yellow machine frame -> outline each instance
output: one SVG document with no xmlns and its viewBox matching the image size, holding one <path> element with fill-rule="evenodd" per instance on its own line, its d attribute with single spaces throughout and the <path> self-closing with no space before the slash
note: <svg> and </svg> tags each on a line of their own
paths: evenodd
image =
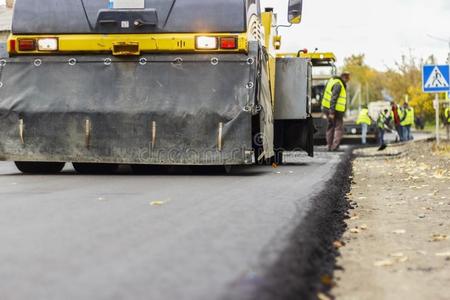
<svg viewBox="0 0 450 300">
<path fill-rule="evenodd" d="M 331 63 L 335 63 L 337 60 L 335 54 L 331 52 L 321 52 L 309 53 L 301 52 L 297 53 L 281 53 L 277 54 L 277 57 L 298 57 L 310 59 L 313 61 L 317 60 L 318 61 L 327 61 Z"/>
<path fill-rule="evenodd" d="M 53 35 L 10 35 L 8 42 L 8 52 L 15 54 L 40 54 L 71 53 L 87 53 L 112 52 L 116 55 L 139 55 L 143 52 L 161 53 L 164 52 L 215 52 L 248 53 L 247 33 L 237 34 L 227 33 L 214 34 L 216 33 L 198 34 L 171 34 L 113 34 L 109 35 L 103 34 L 87 34 Z M 196 48 L 196 36 L 217 37 L 217 38 L 226 37 L 236 37 L 238 42 L 237 49 L 229 49 L 201 50 Z M 41 38 L 58 38 L 59 51 L 19 51 L 17 42 L 21 39 L 38 39 Z M 121 53 L 116 53 L 114 50 L 116 45 L 129 45 L 138 46 L 138 51 Z M 15 41 L 16 48 L 11 50 L 12 41 Z"/>
<path fill-rule="evenodd" d="M 275 92 L 276 66 L 276 58 L 275 47 L 274 43 L 276 42 L 276 35 L 273 24 L 277 24 L 276 15 L 272 12 L 263 12 L 261 15 L 261 22 L 264 29 L 264 34 L 265 38 L 264 43 L 268 53 L 269 58 L 268 62 L 270 85 L 272 93 L 272 105 L 274 108 L 275 99 L 275 95 L 274 90 Z M 277 42 L 281 43 L 281 39 Z"/>
</svg>

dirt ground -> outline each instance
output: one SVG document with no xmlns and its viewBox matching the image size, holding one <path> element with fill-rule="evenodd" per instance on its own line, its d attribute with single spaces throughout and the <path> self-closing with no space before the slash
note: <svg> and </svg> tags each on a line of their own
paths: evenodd
<svg viewBox="0 0 450 300">
<path fill-rule="evenodd" d="M 341 255 L 338 259 L 338 270 L 335 275 L 335 287 L 332 292 L 336 299 L 378 300 L 383 299 L 446 299 L 450 299 L 450 142 L 438 148 L 431 142 L 417 142 L 410 144 L 391 147 L 381 154 L 374 149 L 357 150 L 353 166 L 352 189 L 348 196 L 352 208 L 348 222 L 348 229 L 342 240 L 334 242 Z"/>
</svg>

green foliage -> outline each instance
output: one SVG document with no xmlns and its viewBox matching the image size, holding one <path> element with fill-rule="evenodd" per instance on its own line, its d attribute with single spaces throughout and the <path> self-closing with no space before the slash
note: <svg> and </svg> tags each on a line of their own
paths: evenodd
<svg viewBox="0 0 450 300">
<path fill-rule="evenodd" d="M 428 63 L 432 63 L 436 60 L 431 56 L 426 60 L 419 60 L 411 56 L 409 57 L 403 56 L 400 62 L 397 62 L 395 68 L 391 68 L 384 72 L 377 71 L 369 66 L 365 63 L 365 57 L 363 54 L 353 55 L 345 59 L 343 69 L 352 73 L 352 81 L 349 87 L 350 98 L 359 90 L 361 90 L 363 102 L 367 99 L 370 101 L 376 101 L 383 100 L 383 91 L 387 92 L 397 104 L 403 104 L 406 98 L 411 106 L 415 108 L 416 114 L 425 117 L 426 120 L 433 120 L 434 115 L 433 102 L 432 104 L 433 95 L 422 93 L 422 78 L 421 69 L 423 64 Z"/>
<path fill-rule="evenodd" d="M 350 72 L 352 75 L 352 80 L 349 85 L 349 91 L 351 98 L 360 90 L 362 102 L 370 101 L 374 101 L 382 99 L 382 92 L 383 88 L 382 83 L 380 76 L 380 72 L 372 68 L 365 63 L 365 54 L 360 54 L 352 56 L 344 59 L 344 70 Z"/>
<path fill-rule="evenodd" d="M 433 95 L 422 93 L 422 65 L 425 63 L 432 63 L 436 60 L 431 56 L 425 61 L 412 57 L 403 56 L 400 62 L 396 62 L 396 69 L 390 69 L 385 73 L 386 83 L 386 87 L 398 102 L 404 103 L 405 98 L 409 98 L 409 103 L 415 110 L 417 115 L 423 116 L 427 120 L 433 120 L 434 112 L 432 100 L 433 100 Z"/>
</svg>

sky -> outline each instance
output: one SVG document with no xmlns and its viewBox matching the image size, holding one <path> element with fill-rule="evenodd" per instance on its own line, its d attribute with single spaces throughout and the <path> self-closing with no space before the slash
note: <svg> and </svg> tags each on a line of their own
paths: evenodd
<svg viewBox="0 0 450 300">
<path fill-rule="evenodd" d="M 283 52 L 295 51 L 306 48 L 312 51 L 317 48 L 321 51 L 334 51 L 338 58 L 338 64 L 343 64 L 343 58 L 355 54 L 365 53 L 367 64 L 380 70 L 395 66 L 395 62 L 401 60 L 401 55 L 407 55 L 411 53 L 415 56 L 425 58 L 432 54 L 436 56 L 438 63 L 446 63 L 449 51 L 449 42 L 437 41 L 427 35 L 432 35 L 450 41 L 450 0 L 320 0 L 304 0 L 302 23 L 289 28 L 281 28 L 280 32 L 283 36 Z M 279 24 L 285 24 L 288 0 L 261 0 L 263 7 L 274 7 L 278 15 Z"/>
</svg>

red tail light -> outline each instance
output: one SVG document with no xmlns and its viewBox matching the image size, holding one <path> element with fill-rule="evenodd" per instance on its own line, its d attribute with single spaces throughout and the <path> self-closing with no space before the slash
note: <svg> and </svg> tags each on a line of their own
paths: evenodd
<svg viewBox="0 0 450 300">
<path fill-rule="evenodd" d="M 224 37 L 220 39 L 220 48 L 223 49 L 236 49 L 237 47 L 237 39 L 234 37 Z"/>
<path fill-rule="evenodd" d="M 33 39 L 20 39 L 19 41 L 18 39 L 19 51 L 36 51 L 36 41 Z"/>
<path fill-rule="evenodd" d="M 12 53 L 15 53 L 16 51 L 16 40 L 12 39 L 9 42 L 9 49 L 11 50 L 8 50 Z"/>
</svg>

